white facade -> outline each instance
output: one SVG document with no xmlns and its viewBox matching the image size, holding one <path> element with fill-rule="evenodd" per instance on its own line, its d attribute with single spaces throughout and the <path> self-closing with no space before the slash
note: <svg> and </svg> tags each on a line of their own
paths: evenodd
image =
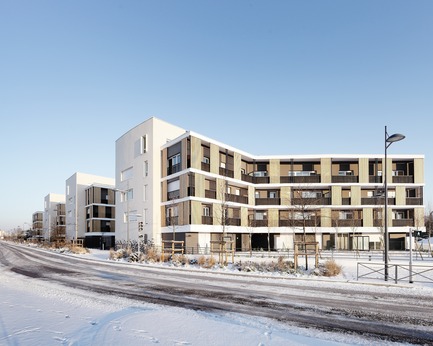
<svg viewBox="0 0 433 346">
<path fill-rule="evenodd" d="M 52 231 L 53 231 L 56 225 L 57 211 L 57 205 L 60 203 L 65 203 L 65 195 L 59 194 L 49 193 L 44 199 L 43 227 L 43 234 L 45 239 L 50 239 Z"/>
<path fill-rule="evenodd" d="M 66 239 L 68 240 L 84 238 L 86 230 L 86 221 L 85 208 L 86 204 L 85 191 L 89 186 L 98 184 L 105 185 L 110 188 L 114 188 L 115 180 L 111 178 L 77 172 L 66 180 L 66 188 L 65 192 L 66 200 Z"/>
<path fill-rule="evenodd" d="M 115 172 L 116 188 L 118 192 L 116 199 L 116 241 L 138 241 L 138 222 L 143 222 L 143 232 L 145 240 L 153 241 L 159 246 L 161 241 L 161 148 L 164 144 L 186 132 L 184 129 L 152 117 L 127 132 L 116 141 L 116 165 Z"/>
</svg>

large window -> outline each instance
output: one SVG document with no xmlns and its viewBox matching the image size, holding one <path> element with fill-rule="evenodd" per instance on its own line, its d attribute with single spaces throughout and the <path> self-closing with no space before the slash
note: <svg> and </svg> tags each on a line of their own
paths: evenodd
<svg viewBox="0 0 433 346">
<path fill-rule="evenodd" d="M 181 169 L 181 157 L 180 153 L 178 153 L 168 158 L 168 174 L 171 174 L 179 172 Z"/>
<path fill-rule="evenodd" d="M 130 167 L 126 169 L 121 172 L 121 181 L 124 181 L 132 178 L 133 176 L 133 169 L 134 168 Z"/>
</svg>

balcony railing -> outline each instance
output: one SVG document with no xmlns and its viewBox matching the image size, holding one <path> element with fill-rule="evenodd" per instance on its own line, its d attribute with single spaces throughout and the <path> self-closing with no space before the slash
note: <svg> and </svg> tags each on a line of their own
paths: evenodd
<svg viewBox="0 0 433 346">
<path fill-rule="evenodd" d="M 362 227 L 362 220 L 360 219 L 341 219 L 337 220 L 332 220 L 332 227 Z"/>
<path fill-rule="evenodd" d="M 364 197 L 366 198 L 361 198 L 361 204 L 364 205 L 376 205 L 380 206 L 385 204 L 385 198 L 383 197 Z M 388 205 L 395 205 L 395 198 L 388 198 Z"/>
<path fill-rule="evenodd" d="M 267 227 L 268 225 L 268 220 L 266 219 L 257 220 L 253 219 L 254 220 L 249 220 L 249 226 L 252 227 Z"/>
<path fill-rule="evenodd" d="M 244 174 L 242 174 L 241 177 L 242 180 L 248 182 L 253 183 L 253 179 L 254 177 L 250 175 Z"/>
<path fill-rule="evenodd" d="M 213 223 L 213 217 L 209 216 L 202 216 L 202 224 L 207 225 L 212 225 Z"/>
<path fill-rule="evenodd" d="M 228 226 L 240 226 L 241 224 L 241 219 L 239 218 L 228 218 L 225 220 L 225 224 Z"/>
<path fill-rule="evenodd" d="M 177 163 L 179 164 L 176 164 L 172 166 L 167 167 L 167 175 L 170 175 L 181 171 L 181 163 Z"/>
<path fill-rule="evenodd" d="M 358 181 L 358 176 L 351 175 L 341 176 L 337 175 L 339 176 L 332 176 L 332 183 L 357 183 Z"/>
<path fill-rule="evenodd" d="M 180 190 L 174 190 L 176 191 L 172 191 L 167 193 L 167 197 L 169 201 L 171 200 L 178 199 L 180 196 Z"/>
<path fill-rule="evenodd" d="M 232 170 L 228 170 L 230 169 L 220 167 L 219 169 L 219 173 L 220 175 L 232 178 L 234 177 L 234 171 Z"/>
<path fill-rule="evenodd" d="M 414 176 L 408 175 L 404 176 L 393 176 L 392 178 L 392 182 L 395 183 L 400 183 L 405 184 L 410 183 L 414 183 Z"/>
<path fill-rule="evenodd" d="M 382 183 L 382 176 L 376 176 L 370 175 L 369 178 L 369 183 Z"/>
<path fill-rule="evenodd" d="M 407 198 L 406 199 L 406 205 L 423 205 L 423 200 L 422 198 L 414 197 L 409 197 Z"/>
<path fill-rule="evenodd" d="M 280 205 L 280 198 L 256 198 L 255 200 L 255 204 L 258 205 Z"/>
<path fill-rule="evenodd" d="M 317 198 L 292 198 L 292 205 L 331 205 L 331 198 L 327 197 L 321 197 Z"/>
<path fill-rule="evenodd" d="M 210 172 L 210 165 L 209 163 L 201 162 L 201 170 L 208 172 Z"/>
<path fill-rule="evenodd" d="M 216 191 L 212 190 L 205 190 L 205 198 L 216 199 Z"/>
<path fill-rule="evenodd" d="M 280 179 L 280 183 L 300 183 L 298 184 L 307 183 L 320 183 L 321 179 L 321 176 L 319 175 L 312 175 L 310 176 L 281 176 Z"/>
<path fill-rule="evenodd" d="M 171 217 L 166 217 L 166 226 L 178 225 L 178 216 L 173 216 Z"/>
<path fill-rule="evenodd" d="M 395 227 L 403 227 L 414 226 L 414 220 L 412 219 L 393 219 L 392 222 L 392 226 Z"/>
<path fill-rule="evenodd" d="M 312 219 L 301 220 L 299 219 L 279 220 L 279 227 L 304 227 L 302 226 L 309 227 L 320 227 L 321 223 L 319 218 L 310 218 Z"/>
<path fill-rule="evenodd" d="M 235 202 L 237 203 L 248 204 L 248 198 L 247 196 L 243 196 L 232 194 L 226 194 L 226 201 Z"/>
<path fill-rule="evenodd" d="M 342 198 L 342 205 L 350 205 L 351 203 L 351 199 L 350 197 L 348 198 Z"/>
</svg>

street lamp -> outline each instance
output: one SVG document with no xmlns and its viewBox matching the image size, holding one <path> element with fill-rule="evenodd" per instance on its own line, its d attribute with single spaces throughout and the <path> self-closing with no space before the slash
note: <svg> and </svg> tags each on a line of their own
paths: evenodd
<svg viewBox="0 0 433 346">
<path fill-rule="evenodd" d="M 390 136 L 387 132 L 387 126 L 385 126 L 385 142 L 384 177 L 385 202 L 384 219 L 385 219 L 384 226 L 384 237 L 385 237 L 384 241 L 385 249 L 384 256 L 385 256 L 384 260 L 385 264 L 384 273 L 384 281 L 388 281 L 389 274 L 388 269 L 388 252 L 389 248 L 388 229 L 388 197 L 387 174 L 387 150 L 389 146 L 393 143 L 404 139 L 405 137 L 404 135 L 397 133 Z"/>
</svg>

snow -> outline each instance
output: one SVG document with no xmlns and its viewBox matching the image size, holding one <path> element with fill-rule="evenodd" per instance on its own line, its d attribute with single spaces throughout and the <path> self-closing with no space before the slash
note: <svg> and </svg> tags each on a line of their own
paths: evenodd
<svg viewBox="0 0 433 346">
<path fill-rule="evenodd" d="M 86 292 L 43 281 L 24 277 L 10 272 L 0 267 L 0 345 L 106 345 L 125 344 L 129 346 L 140 345 L 315 345 L 374 345 L 371 341 L 358 336 L 324 332 L 312 329 L 294 328 L 263 318 L 250 317 L 232 313 L 210 313 L 137 302 L 118 297 L 98 295 L 91 292 Z M 309 277 L 312 282 L 345 281 L 356 279 L 356 260 L 351 256 L 336 261 L 343 266 L 343 274 L 336 278 L 328 279 Z M 104 261 L 108 260 L 108 251 L 92 250 L 90 254 L 82 255 L 92 259 Z M 414 284 L 418 289 L 432 291 L 433 287 L 428 284 Z M 368 284 L 362 285 L 365 290 L 376 289 L 379 283 L 374 281 L 374 285 Z M 388 344 L 381 341 L 377 345 Z M 394 346 L 399 343 L 387 343 Z"/>
</svg>

